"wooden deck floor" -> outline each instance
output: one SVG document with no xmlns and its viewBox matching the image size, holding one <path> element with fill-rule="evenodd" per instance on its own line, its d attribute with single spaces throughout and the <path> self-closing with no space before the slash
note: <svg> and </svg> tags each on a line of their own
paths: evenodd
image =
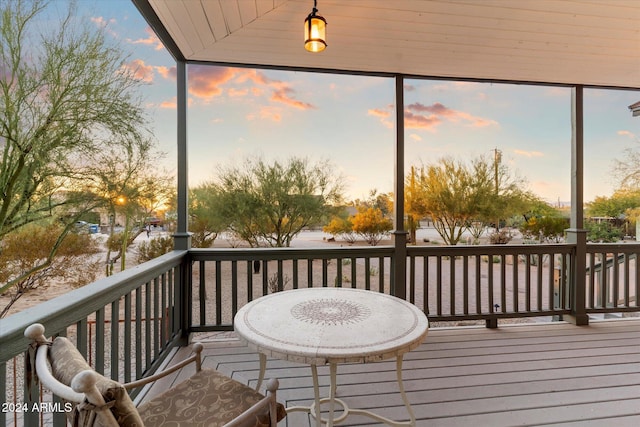
<svg viewBox="0 0 640 427">
<path fill-rule="evenodd" d="M 640 425 L 640 320 L 592 322 L 589 327 L 578 327 L 567 323 L 513 325 L 491 330 L 481 327 L 430 330 L 425 343 L 405 356 L 403 377 L 408 396 L 417 417 L 417 426 L 459 426 L 484 427 L 545 425 L 619 427 Z M 339 365 L 337 396 L 353 407 L 368 409 L 392 419 L 406 419 L 406 414 L 395 379 L 395 361 L 366 364 Z M 258 375 L 258 356 L 236 339 L 205 337 L 205 366 L 215 368 L 243 382 L 254 385 Z M 308 405 L 314 398 L 309 366 L 269 359 L 266 376 L 280 379 L 279 400 L 287 406 Z M 290 427 L 304 427 L 312 425 L 307 414 L 292 413 L 280 425 Z M 376 422 L 366 418 L 352 416 L 340 425 L 377 426 Z M 322 394 L 328 393 L 328 369 L 319 367 Z M 185 347 L 174 358 L 182 358 L 189 352 Z"/>
</svg>

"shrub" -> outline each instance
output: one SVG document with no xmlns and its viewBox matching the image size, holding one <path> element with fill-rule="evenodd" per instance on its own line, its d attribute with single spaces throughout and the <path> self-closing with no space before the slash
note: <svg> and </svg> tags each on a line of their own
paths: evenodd
<svg viewBox="0 0 640 427">
<path fill-rule="evenodd" d="M 137 251 L 137 261 L 140 263 L 145 262 L 165 254 L 173 250 L 174 242 L 172 236 L 161 236 L 148 240 L 150 241 L 143 241 L 138 244 Z"/>
</svg>

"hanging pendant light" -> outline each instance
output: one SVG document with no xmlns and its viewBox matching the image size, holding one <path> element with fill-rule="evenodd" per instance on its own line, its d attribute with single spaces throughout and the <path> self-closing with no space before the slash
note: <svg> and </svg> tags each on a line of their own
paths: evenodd
<svg viewBox="0 0 640 427">
<path fill-rule="evenodd" d="M 326 29 L 327 21 L 321 16 L 316 14 L 318 11 L 316 7 L 317 5 L 317 0 L 314 0 L 314 6 L 311 13 L 306 17 L 304 25 L 305 49 L 310 52 L 322 52 L 326 47 Z"/>
</svg>

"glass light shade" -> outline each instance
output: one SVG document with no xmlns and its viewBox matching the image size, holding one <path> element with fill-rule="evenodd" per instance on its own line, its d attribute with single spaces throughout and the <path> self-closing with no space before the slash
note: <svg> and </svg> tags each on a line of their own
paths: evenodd
<svg viewBox="0 0 640 427">
<path fill-rule="evenodd" d="M 322 52 L 326 47 L 326 20 L 321 16 L 311 13 L 305 20 L 305 25 L 304 29 L 305 41 L 304 45 L 306 50 L 312 52 Z"/>
</svg>

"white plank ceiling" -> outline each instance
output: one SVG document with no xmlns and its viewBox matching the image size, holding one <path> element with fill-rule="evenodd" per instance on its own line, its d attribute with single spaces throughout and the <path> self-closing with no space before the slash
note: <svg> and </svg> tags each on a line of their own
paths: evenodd
<svg viewBox="0 0 640 427">
<path fill-rule="evenodd" d="M 317 54 L 307 53 L 303 47 L 303 21 L 313 7 L 313 0 L 133 0 L 137 5 L 148 3 L 186 60 L 225 63 L 371 73 L 400 73 L 411 76 L 480 79 L 636 88 L 640 88 L 640 0 L 318 0 L 318 13 L 327 19 L 327 50 Z"/>
</svg>

